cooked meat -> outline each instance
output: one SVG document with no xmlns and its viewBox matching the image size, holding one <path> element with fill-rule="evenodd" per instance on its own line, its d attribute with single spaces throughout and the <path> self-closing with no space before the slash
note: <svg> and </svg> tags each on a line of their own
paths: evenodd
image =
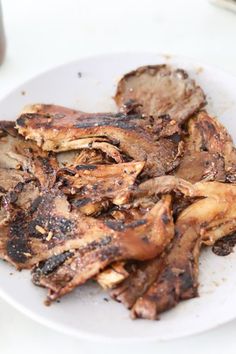
<svg viewBox="0 0 236 354">
<path fill-rule="evenodd" d="M 22 184 L 23 183 L 29 178 L 30 178 L 29 174 L 23 171 L 13 169 L 9 169 L 1 168 L 0 166 L 0 196 L 3 195 L 4 195 L 9 191 L 13 190 L 18 184 Z"/>
<path fill-rule="evenodd" d="M 204 91 L 181 69 L 175 69 L 167 65 L 153 65 L 141 67 L 127 74 L 119 81 L 115 98 L 120 113 L 89 113 L 51 104 L 38 104 L 25 107 L 16 122 L 0 122 L 0 256 L 18 269 L 31 269 L 34 283 L 48 290 L 47 303 L 54 301 L 91 279 L 95 280 L 117 300 L 130 309 L 132 318 L 158 319 L 159 314 L 175 306 L 182 300 L 198 296 L 198 263 L 201 245 L 214 246 L 214 251 L 222 255 L 228 254 L 234 246 L 236 229 L 236 150 L 226 129 L 216 120 L 200 109 L 206 104 Z"/>
<path fill-rule="evenodd" d="M 152 129 L 140 115 L 130 115 L 106 113 L 92 114 L 88 113 L 76 112 L 71 110 L 71 114 L 52 114 L 26 113 L 21 115 L 17 120 L 17 126 L 19 133 L 27 138 L 36 141 L 44 150 L 57 152 L 83 148 L 88 148 L 99 149 L 103 151 L 118 162 L 118 157 L 121 152 L 131 158 L 137 161 L 146 161 L 146 172 L 151 176 L 162 175 L 172 170 L 178 166 L 180 157 L 182 153 L 182 143 L 175 137 L 169 139 L 163 138 L 156 141 L 155 135 Z M 53 108 L 51 105 L 50 113 Z M 119 145 L 119 148 L 114 145 Z"/>
<path fill-rule="evenodd" d="M 107 289 L 111 288 L 118 284 L 122 281 L 129 276 L 129 272 L 125 269 L 125 262 L 119 261 L 121 262 L 116 262 L 112 264 L 106 269 L 98 274 L 97 275 L 95 279 L 102 287 L 102 288 Z"/>
<path fill-rule="evenodd" d="M 89 149 L 81 149 L 83 150 L 72 151 L 57 153 L 56 157 L 59 164 L 60 168 L 66 167 L 70 168 L 72 166 L 83 164 L 87 165 L 88 164 L 98 165 L 99 164 L 112 164 L 116 163 L 116 161 L 108 156 L 103 152 L 101 150 Z"/>
<path fill-rule="evenodd" d="M 151 116 L 157 118 L 164 115 L 168 115 L 174 126 L 176 122 L 182 123 L 205 104 L 205 96 L 202 90 L 194 81 L 189 78 L 187 73 L 181 69 L 175 69 L 167 65 L 151 65 L 147 66 L 144 66 L 128 73 L 120 80 L 115 97 L 115 100 L 118 106 L 121 110 L 128 111 L 132 110 L 140 112 L 145 115 Z M 166 130 L 166 135 L 173 135 L 173 130 L 169 133 Z"/>
<path fill-rule="evenodd" d="M 26 141 L 19 135 L 14 127 L 15 123 L 2 121 L 0 124 L 0 168 L 4 169 L 9 172 L 9 178 L 11 178 L 10 176 L 17 173 L 23 175 L 21 172 L 24 171 L 26 176 L 28 172 L 32 177 L 32 175 L 39 180 L 42 186 L 48 186 L 53 184 L 55 180 L 57 165 L 56 158 L 50 153 L 45 152 L 40 149 L 33 141 Z M 13 171 L 13 169 L 20 172 Z"/>
<path fill-rule="evenodd" d="M 111 264 L 111 266 L 107 268 L 96 276 L 96 281 L 104 288 L 113 288 L 122 281 L 129 276 L 130 264 L 133 271 L 134 263 L 126 262 L 116 262 L 115 264 Z M 148 208 L 127 208 L 127 205 L 123 206 L 114 207 L 107 212 L 101 216 L 102 219 L 108 221 L 112 221 L 116 220 L 125 224 L 129 224 L 141 219 L 145 216 L 145 215 L 155 204 L 153 201 Z"/>
<path fill-rule="evenodd" d="M 130 273 L 130 269 L 136 269 L 136 265 L 132 262 L 130 265 L 130 262 L 117 262 L 114 264 L 112 264 L 103 271 L 96 276 L 96 280 L 102 287 L 106 289 L 114 287 L 128 277 Z M 108 221 L 112 221 L 116 220 L 124 223 L 125 224 L 129 224 L 141 219 L 145 216 L 145 215 L 155 204 L 153 201 L 148 208 L 127 208 L 127 204 L 123 207 L 119 206 L 120 207 L 115 207 L 107 212 L 106 214 L 101 215 L 101 219 Z"/>
<path fill-rule="evenodd" d="M 97 274 L 99 271 L 115 261 L 131 259 L 143 260 L 152 258 L 163 251 L 170 242 L 173 236 L 173 224 L 170 206 L 171 198 L 165 195 L 156 205 L 144 218 L 133 223 L 125 225 L 118 221 L 104 223 L 95 219 L 92 221 L 99 227 L 99 231 L 103 236 L 99 240 L 98 235 L 94 242 L 87 243 L 87 247 L 80 248 L 70 260 L 70 272 L 67 274 L 73 274 L 71 280 L 59 287 L 57 282 L 57 291 L 51 291 L 48 296 L 49 300 L 54 300 L 71 291 L 76 287 Z M 95 227 L 89 227 L 88 223 L 90 218 L 86 217 L 87 234 L 85 238 L 87 239 L 89 230 L 94 233 L 96 231 Z M 50 282 L 54 279 L 58 279 L 55 274 L 50 274 Z M 58 270 L 61 274 L 63 271 L 60 266 Z M 55 284 L 52 284 L 51 289 L 55 289 Z M 69 265 L 65 264 L 65 271 Z M 39 277 L 37 281 L 39 284 Z"/>
<path fill-rule="evenodd" d="M 152 319 L 156 319 L 160 313 L 176 305 L 179 301 L 191 298 L 197 295 L 198 280 L 198 261 L 201 244 L 214 245 L 215 241 L 236 230 L 236 221 L 235 223 L 236 211 L 233 201 L 236 195 L 236 186 L 217 182 L 208 182 L 202 183 L 200 182 L 194 185 L 196 195 L 206 198 L 197 201 L 184 210 L 180 215 L 176 223 L 176 235 L 173 246 L 165 259 L 164 266 L 154 282 L 144 295 L 137 300 L 132 309 L 132 318 L 138 317 Z"/>
<path fill-rule="evenodd" d="M 119 282 L 117 286 L 113 289 L 110 292 L 111 297 L 120 302 L 130 309 L 134 304 L 138 298 L 144 294 L 149 287 L 156 279 L 161 269 L 163 262 L 163 258 L 159 256 L 151 260 L 143 262 L 138 264 L 134 272 L 131 273 L 123 282 Z"/>
<path fill-rule="evenodd" d="M 16 256 L 21 253 L 27 253 L 27 246 L 24 241 L 23 237 L 20 237 L 20 232 L 21 226 L 24 226 L 25 220 L 23 220 L 27 210 L 35 199 L 39 197 L 40 192 L 36 182 L 29 179 L 24 179 L 26 180 L 21 181 L 10 188 L 9 191 L 4 193 L 2 197 L 1 204 L 1 213 L 0 211 L 1 218 L 0 227 L 1 225 L 0 246 L 0 258 L 4 259 L 14 264 L 12 261 L 8 251 L 9 251 L 8 247 L 11 235 L 12 235 L 14 227 L 19 228 L 18 244 L 13 246 Z M 18 222 L 16 225 L 12 225 L 12 219 L 16 219 L 15 218 L 16 213 L 18 213 Z M 20 216 L 21 214 L 22 220 L 20 221 Z M 24 231 L 22 228 L 22 235 Z"/>
<path fill-rule="evenodd" d="M 94 202 L 98 202 L 106 200 L 110 200 L 114 204 L 119 205 L 129 202 L 130 191 L 135 182 L 136 179 L 144 167 L 144 162 L 131 162 L 129 163 L 110 165 L 78 165 L 72 169 L 66 169 L 59 172 L 62 179 L 62 183 L 66 186 L 62 188 L 65 193 L 72 194 L 78 193 L 79 197 L 74 204 L 79 208 Z"/>
<path fill-rule="evenodd" d="M 184 180 L 185 179 L 178 178 L 174 176 L 160 176 L 162 177 L 158 177 L 151 179 L 150 179 L 140 184 L 137 189 L 133 191 L 133 196 L 136 197 L 140 197 L 145 196 L 149 197 L 153 195 L 154 194 L 166 194 L 172 192 L 181 192 L 184 196 L 189 197 L 195 197 L 196 193 L 194 186 L 190 183 Z"/>
<path fill-rule="evenodd" d="M 194 152 L 189 155 L 187 153 L 182 159 L 178 169 L 176 173 L 176 176 L 186 180 L 193 183 L 203 180 L 212 181 L 216 180 L 217 181 L 225 181 L 226 176 L 224 158 L 218 154 L 205 151 L 201 151 L 199 152 Z"/>
<path fill-rule="evenodd" d="M 172 218 L 170 212 L 170 199 L 166 199 L 155 206 L 146 217 L 134 223 L 127 225 L 117 222 L 104 222 L 84 215 L 75 211 L 70 211 L 70 206 L 64 194 L 56 190 L 46 191 L 42 194 L 38 196 L 26 207 L 22 192 L 15 196 L 13 200 L 5 198 L 4 205 L 5 209 L 11 211 L 11 217 L 1 237 L 1 250 L 4 250 L 0 257 L 8 260 L 18 268 L 28 268 L 35 264 L 52 256 L 74 249 L 82 249 L 87 248 L 92 249 L 99 244 L 109 247 L 104 249 L 105 253 L 114 248 L 117 249 L 118 254 L 114 255 L 119 259 L 126 256 L 121 252 L 129 252 L 131 258 L 151 258 L 153 254 L 160 252 L 170 241 L 169 235 L 164 229 L 164 224 L 168 230 L 168 224 L 172 225 Z M 111 260 L 104 258 L 103 260 L 107 265 L 117 259 Z M 166 215 L 165 225 L 161 219 L 162 213 Z M 19 201 L 19 198 L 24 201 L 24 209 Z M 157 234 L 153 235 L 152 227 L 157 230 Z M 12 204 L 19 207 L 12 208 Z M 110 240 L 107 245 L 105 240 Z M 102 257 L 98 252 L 97 256 Z M 29 196 L 29 192 L 25 194 Z"/>
<path fill-rule="evenodd" d="M 134 200 L 132 204 L 148 208 L 153 203 L 151 197 L 155 194 L 171 193 L 175 192 L 175 197 L 173 203 L 173 211 L 176 216 L 184 209 L 192 203 L 196 197 L 196 192 L 192 184 L 182 179 L 171 176 L 163 176 L 154 178 L 140 184 L 138 188 L 133 193 Z M 127 279 L 111 291 L 111 296 L 118 301 L 123 303 L 126 307 L 131 308 L 134 303 L 147 289 L 155 280 L 163 264 L 164 254 L 161 260 L 159 256 L 150 261 L 143 262 L 136 267 L 136 271 L 129 276 L 123 279 Z M 145 197 L 147 201 L 145 206 Z"/>
<path fill-rule="evenodd" d="M 224 157 L 226 170 L 230 168 L 235 164 L 236 158 L 236 151 L 232 139 L 228 133 L 225 127 L 215 118 L 210 117 L 206 112 L 202 111 L 193 119 L 189 123 L 190 139 L 192 143 L 192 148 L 189 143 L 188 149 L 194 151 L 208 151 L 212 153 L 217 153 Z"/>
<path fill-rule="evenodd" d="M 236 151 L 231 138 L 226 130 L 216 118 L 212 118 L 205 112 L 200 112 L 199 114 L 189 121 L 188 128 L 189 135 L 185 144 L 185 153 L 176 174 L 177 176 L 192 182 L 196 182 L 203 179 L 208 180 L 213 180 L 224 181 L 227 179 L 231 181 L 235 181 L 236 157 Z"/>
<path fill-rule="evenodd" d="M 139 294 L 142 296 L 137 299 L 132 308 L 131 314 L 132 318 L 136 318 L 157 319 L 160 313 L 176 305 L 179 301 L 190 298 L 195 297 L 197 293 L 198 282 L 197 281 L 198 267 L 199 237 L 194 229 L 189 228 L 186 232 L 175 240 L 172 250 L 170 252 L 160 265 L 160 269 L 155 269 L 156 280 L 154 278 L 152 284 L 145 293 Z"/>
</svg>

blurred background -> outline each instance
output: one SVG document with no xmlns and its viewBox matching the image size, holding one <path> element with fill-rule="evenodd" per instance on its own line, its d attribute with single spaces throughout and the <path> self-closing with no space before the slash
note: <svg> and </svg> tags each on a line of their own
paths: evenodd
<svg viewBox="0 0 236 354">
<path fill-rule="evenodd" d="M 0 68 L 0 96 L 22 82 L 38 73 L 68 61 L 87 56 L 102 53 L 126 51 L 147 51 L 188 56 L 201 61 L 218 66 L 228 71 L 236 74 L 235 58 L 236 54 L 235 42 L 236 24 L 236 17 L 234 13 L 216 6 L 206 0 L 98 0 L 42 0 L 38 1 L 26 0 L 2 0 L 3 15 L 7 40 L 7 54 L 4 63 Z"/>
</svg>

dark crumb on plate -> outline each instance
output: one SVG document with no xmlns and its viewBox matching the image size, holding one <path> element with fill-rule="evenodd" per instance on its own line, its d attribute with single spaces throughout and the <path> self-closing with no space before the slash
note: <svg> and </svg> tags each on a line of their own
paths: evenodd
<svg viewBox="0 0 236 354">
<path fill-rule="evenodd" d="M 60 300 L 56 300 L 57 304 L 58 303 L 62 302 Z"/>
<path fill-rule="evenodd" d="M 236 233 L 233 233 L 233 234 L 226 236 L 216 242 L 212 248 L 213 253 L 214 253 L 219 256 L 226 256 L 233 252 L 233 249 L 236 244 Z"/>
<path fill-rule="evenodd" d="M 102 299 L 107 302 L 109 302 L 109 299 L 105 297 Z"/>
<path fill-rule="evenodd" d="M 82 77 L 82 73 L 80 72 L 77 73 L 77 74 L 80 79 Z"/>
<path fill-rule="evenodd" d="M 21 91 L 21 95 L 23 96 L 27 93 L 25 91 Z"/>
<path fill-rule="evenodd" d="M 10 271 L 9 275 L 13 275 L 12 271 L 11 273 Z"/>
</svg>

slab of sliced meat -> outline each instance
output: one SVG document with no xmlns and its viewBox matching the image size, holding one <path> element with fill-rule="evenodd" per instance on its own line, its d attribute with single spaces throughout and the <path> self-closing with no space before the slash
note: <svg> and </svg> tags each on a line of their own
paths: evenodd
<svg viewBox="0 0 236 354">
<path fill-rule="evenodd" d="M 211 117 L 205 112 L 201 112 L 188 122 L 188 136 L 185 142 L 185 152 L 182 160 L 177 170 L 176 175 L 191 182 L 196 182 L 202 180 L 211 180 L 226 181 L 224 180 L 234 181 L 235 177 L 236 161 L 236 151 L 231 138 L 227 131 L 217 119 Z"/>
<path fill-rule="evenodd" d="M 144 218 L 135 222 L 125 225 L 121 223 L 113 221 L 102 223 L 101 220 L 98 224 L 103 232 L 103 238 L 99 241 L 98 239 L 83 249 L 78 250 L 70 260 L 68 260 L 70 269 L 69 274 L 73 274 L 70 280 L 65 284 L 63 283 L 59 288 L 57 280 L 57 289 L 55 292 L 55 285 L 52 279 L 58 279 L 55 273 L 47 275 L 47 284 L 49 276 L 52 283 L 50 289 L 52 290 L 49 294 L 49 300 L 54 300 L 73 290 L 77 286 L 94 276 L 102 269 L 114 262 L 120 260 L 134 259 L 141 260 L 149 259 L 162 252 L 170 242 L 173 237 L 173 233 L 174 229 L 170 207 L 171 198 L 167 196 L 161 199 L 150 212 L 146 214 Z M 63 272 L 61 267 L 57 268 L 60 274 L 68 270 L 68 263 L 65 263 Z M 37 276 L 37 282 L 40 282 Z M 45 278 L 43 282 L 45 286 Z"/>
<path fill-rule="evenodd" d="M 150 65 L 141 67 L 126 74 L 120 81 L 118 85 L 115 100 L 118 106 L 121 110 L 128 111 L 132 110 L 140 112 L 145 115 L 152 116 L 156 118 L 164 115 L 168 115 L 173 124 L 168 126 L 169 131 L 166 128 L 166 136 L 173 134 L 173 127 L 175 122 L 182 123 L 205 104 L 205 96 L 202 90 L 194 81 L 190 79 L 187 73 L 181 69 L 176 69 L 166 65 Z"/>
<path fill-rule="evenodd" d="M 152 175 L 162 175 L 172 170 L 178 166 L 182 148 L 179 139 L 172 138 L 168 139 L 164 138 L 156 140 L 153 130 L 141 116 L 137 114 L 133 115 L 127 115 L 120 113 L 91 113 L 76 112 L 72 109 L 70 114 L 52 114 L 26 113 L 21 115 L 17 120 L 17 128 L 20 134 L 37 142 L 44 150 L 57 152 L 90 147 L 101 150 L 118 162 L 123 162 L 116 160 L 121 153 L 136 161 L 146 161 L 145 169 L 147 174 Z M 57 105 L 54 111 L 58 111 Z M 50 112 L 54 109 L 51 107 Z"/>
<path fill-rule="evenodd" d="M 201 244 L 212 245 L 219 239 L 235 231 L 236 227 L 235 216 L 236 218 L 236 209 L 233 202 L 236 194 L 236 186 L 217 182 L 200 182 L 194 185 L 196 195 L 204 198 L 192 204 L 181 213 L 176 223 L 176 236 L 172 247 L 168 254 L 164 259 L 164 264 L 155 281 L 146 292 L 137 300 L 132 309 L 132 318 L 139 318 L 156 319 L 160 313 L 174 306 L 181 300 L 191 298 L 197 295 L 198 279 L 198 261 Z"/>
</svg>

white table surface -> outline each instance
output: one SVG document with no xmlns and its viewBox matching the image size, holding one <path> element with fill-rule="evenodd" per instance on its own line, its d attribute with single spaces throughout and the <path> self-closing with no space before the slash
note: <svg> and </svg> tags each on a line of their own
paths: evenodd
<svg viewBox="0 0 236 354">
<path fill-rule="evenodd" d="M 2 0 L 8 43 L 8 50 L 5 63 L 0 69 L 0 98 L 22 82 L 41 72 L 68 61 L 95 54 L 124 51 L 151 51 L 188 56 L 218 67 L 236 75 L 236 15 L 211 5 L 205 0 L 99 0 Z M 203 334 L 195 336 L 163 343 L 141 344 L 100 344 L 74 339 L 44 327 L 34 322 L 18 312 L 4 301 L 0 299 L 0 354 L 23 354 L 102 353 L 155 353 L 159 352 L 163 354 L 176 353 L 221 353 L 227 350 L 227 354 L 236 353 L 236 342 L 235 338 L 236 320 Z"/>
</svg>

